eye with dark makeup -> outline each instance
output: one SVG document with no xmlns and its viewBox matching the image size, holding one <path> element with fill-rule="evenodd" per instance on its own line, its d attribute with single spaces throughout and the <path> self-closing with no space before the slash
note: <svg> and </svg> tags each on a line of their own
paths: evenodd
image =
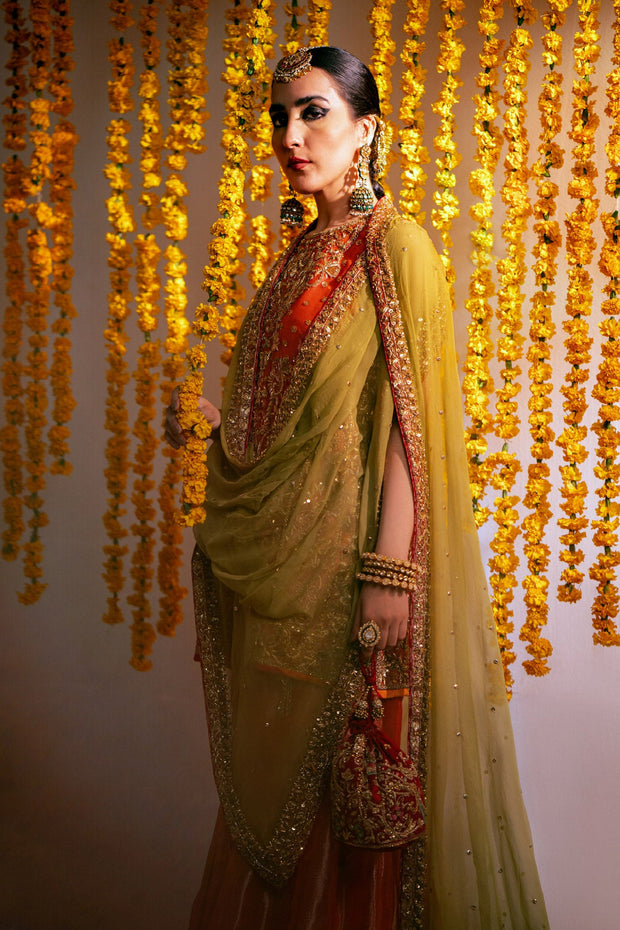
<svg viewBox="0 0 620 930">
<path fill-rule="evenodd" d="M 314 121 L 326 116 L 329 110 L 316 104 L 310 104 L 304 108 L 301 114 L 301 118 L 305 121 Z M 270 111 L 271 121 L 274 129 L 285 128 L 288 121 L 288 117 L 284 109 L 277 108 Z"/>
<path fill-rule="evenodd" d="M 330 111 L 315 104 L 312 104 L 305 108 L 302 114 L 302 118 L 308 121 L 312 121 L 323 117 Z"/>
</svg>

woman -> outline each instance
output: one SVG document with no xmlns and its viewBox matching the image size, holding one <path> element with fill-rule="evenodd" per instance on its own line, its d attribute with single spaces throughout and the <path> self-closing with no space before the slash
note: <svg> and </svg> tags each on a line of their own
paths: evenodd
<svg viewBox="0 0 620 930">
<path fill-rule="evenodd" d="M 417 225 L 400 218 L 376 181 L 383 133 L 376 85 L 366 66 L 342 49 L 304 48 L 279 63 L 274 74 L 271 107 L 274 151 L 294 192 L 314 196 L 319 217 L 276 263 L 247 313 L 227 380 L 218 437 L 211 448 L 206 522 L 198 529 L 194 573 L 197 623 L 215 777 L 222 806 L 193 914 L 191 929 L 390 930 L 397 928 L 540 928 L 548 927 L 519 786 L 502 671 L 472 514 L 462 430 L 460 393 L 445 276 L 428 237 Z M 329 768 L 356 699 L 364 689 L 360 658 L 368 660 L 373 652 L 385 732 L 409 754 L 426 794 L 426 833 L 408 844 L 377 850 L 340 843 L 330 820 Z M 166 436 L 174 446 L 184 441 L 171 409 Z M 283 207 L 284 218 L 299 217 L 295 194 Z M 203 411 L 217 428 L 221 414 L 204 400 Z"/>
</svg>

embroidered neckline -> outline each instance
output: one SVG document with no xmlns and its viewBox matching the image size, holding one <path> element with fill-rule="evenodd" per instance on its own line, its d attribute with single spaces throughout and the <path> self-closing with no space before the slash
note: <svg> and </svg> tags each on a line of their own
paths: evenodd
<svg viewBox="0 0 620 930">
<path fill-rule="evenodd" d="M 329 227 L 317 232 L 313 227 L 312 223 L 308 228 L 303 239 L 316 239 L 322 236 L 340 231 L 355 229 L 367 223 L 370 215 L 362 215 L 354 217 L 336 225 Z"/>
</svg>

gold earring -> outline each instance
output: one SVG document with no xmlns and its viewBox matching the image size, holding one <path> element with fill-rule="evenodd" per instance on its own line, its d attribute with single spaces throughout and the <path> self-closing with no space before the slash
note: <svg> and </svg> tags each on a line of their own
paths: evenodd
<svg viewBox="0 0 620 930">
<path fill-rule="evenodd" d="M 370 161 L 371 148 L 365 143 L 360 150 L 358 161 L 358 182 L 350 197 L 349 206 L 350 213 L 361 214 L 366 214 L 372 211 L 374 204 L 374 197 L 369 185 L 370 183 L 368 170 Z"/>
<path fill-rule="evenodd" d="M 289 192 L 291 196 L 281 204 L 280 219 L 282 225 L 295 227 L 303 225 L 304 213 L 304 208 L 300 201 L 296 199 L 296 194 L 289 182 Z"/>
</svg>

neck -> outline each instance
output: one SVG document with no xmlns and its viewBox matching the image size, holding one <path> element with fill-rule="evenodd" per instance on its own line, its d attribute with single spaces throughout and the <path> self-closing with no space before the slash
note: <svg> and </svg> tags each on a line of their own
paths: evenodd
<svg viewBox="0 0 620 930">
<path fill-rule="evenodd" d="M 348 191 L 343 195 L 333 200 L 329 200 L 322 191 L 314 195 L 318 214 L 317 218 L 315 232 L 321 232 L 326 229 L 343 224 L 354 218 L 349 209 L 349 202 L 350 192 Z"/>
</svg>

